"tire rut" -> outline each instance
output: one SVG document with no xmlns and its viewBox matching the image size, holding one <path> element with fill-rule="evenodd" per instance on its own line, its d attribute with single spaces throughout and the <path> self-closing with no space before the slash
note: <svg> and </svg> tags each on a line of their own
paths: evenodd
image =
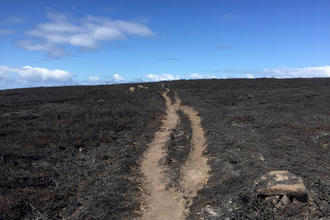
<svg viewBox="0 0 330 220">
<path fill-rule="evenodd" d="M 192 203 L 193 199 L 197 194 L 197 191 L 202 188 L 208 179 L 208 172 L 210 168 L 207 164 L 207 158 L 203 157 L 202 153 L 205 148 L 205 140 L 200 118 L 192 108 L 187 106 L 181 106 L 181 101 L 176 95 L 174 104 L 171 103 L 171 99 L 166 95 L 170 90 L 161 85 L 167 90 L 162 94 L 166 101 L 166 116 L 163 121 L 163 125 L 160 130 L 155 133 L 154 139 L 149 146 L 148 150 L 145 152 L 141 166 L 142 171 L 145 177 L 143 189 L 145 189 L 144 201 L 141 206 L 142 215 L 141 220 L 171 219 L 176 220 L 185 219 L 189 213 L 189 207 Z M 191 122 L 192 134 L 192 147 L 187 160 L 182 167 L 182 181 L 180 181 L 180 187 L 169 188 L 165 186 L 169 179 L 165 173 L 166 167 L 162 165 L 159 161 L 166 156 L 167 152 L 164 146 L 169 141 L 171 133 L 178 123 L 179 117 L 176 112 L 180 109 L 189 117 Z"/>
</svg>

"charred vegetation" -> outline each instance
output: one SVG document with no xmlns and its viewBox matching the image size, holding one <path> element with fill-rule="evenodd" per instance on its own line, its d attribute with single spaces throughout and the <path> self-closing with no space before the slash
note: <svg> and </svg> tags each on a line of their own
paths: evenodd
<svg viewBox="0 0 330 220">
<path fill-rule="evenodd" d="M 164 90 L 159 83 L 147 83 L 148 89 L 136 89 L 131 92 L 130 87 L 138 88 L 136 84 L 128 84 L 105 86 L 83 86 L 21 89 L 0 91 L 0 219 L 133 219 L 141 216 L 142 189 L 141 185 L 143 177 L 139 166 L 143 154 L 161 126 L 165 113 L 165 101 L 161 94 Z M 176 91 L 182 105 L 192 107 L 201 119 L 207 146 L 203 153 L 208 159 L 208 164 L 211 168 L 208 181 L 193 200 L 187 219 L 315 219 L 330 217 L 330 79 L 234 79 L 220 80 L 212 79 L 164 82 L 165 87 L 170 89 L 168 95 L 174 104 Z M 288 196 L 288 204 L 281 208 L 255 193 L 255 182 L 260 176 L 274 170 L 286 170 L 302 178 L 308 193 L 308 202 L 295 203 L 294 198 Z M 190 121 L 182 111 L 177 111 L 180 120 L 166 145 L 167 154 L 160 163 L 166 164 L 170 181 L 167 187 L 176 187 L 182 178 L 181 169 L 190 152 L 192 135 Z M 276 199 L 281 200 L 283 195 Z"/>
<path fill-rule="evenodd" d="M 212 169 L 208 183 L 200 190 L 191 207 L 189 219 L 316 219 L 330 216 L 330 152 L 330 111 L 329 92 L 330 86 L 330 79 L 239 79 L 217 80 L 206 80 L 180 81 L 166 83 L 166 87 L 176 91 L 182 101 L 182 105 L 192 106 L 199 114 L 205 134 L 207 147 L 204 152 L 209 158 L 208 162 Z M 307 205 L 294 209 L 287 208 L 274 210 L 274 206 L 256 195 L 254 191 L 255 181 L 262 175 L 273 170 L 286 170 L 302 177 L 312 202 Z"/>
<path fill-rule="evenodd" d="M 0 147 L 0 219 L 131 219 L 137 216 L 141 191 L 141 176 L 138 165 L 139 160 L 146 147 L 147 143 L 153 139 L 154 131 L 159 127 L 161 117 L 164 113 L 164 100 L 160 93 L 162 89 L 160 85 L 156 83 L 148 85 L 148 89 L 129 92 L 130 85 L 92 86 L 82 86 L 51 88 L 37 88 L 0 91 Z"/>
</svg>

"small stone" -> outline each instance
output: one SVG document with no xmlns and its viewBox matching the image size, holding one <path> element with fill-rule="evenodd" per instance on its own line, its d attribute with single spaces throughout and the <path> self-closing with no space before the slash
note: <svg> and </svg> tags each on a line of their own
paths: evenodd
<svg viewBox="0 0 330 220">
<path fill-rule="evenodd" d="M 254 98 L 254 95 L 252 94 L 248 94 L 247 96 L 249 99 Z"/>
<path fill-rule="evenodd" d="M 306 188 L 304 184 L 303 183 L 302 179 L 292 174 L 287 171 L 272 171 L 262 176 L 258 182 L 257 180 L 256 187 L 257 195 L 273 196 L 274 195 L 289 195 L 299 197 L 305 196 L 306 194 Z"/>
<path fill-rule="evenodd" d="M 324 148 L 327 148 L 329 145 L 327 142 L 326 144 L 322 144 L 323 149 Z"/>
<path fill-rule="evenodd" d="M 281 209 L 282 207 L 281 203 L 279 203 L 275 205 L 276 210 L 277 209 Z"/>
<path fill-rule="evenodd" d="M 265 201 L 269 201 L 275 206 L 277 203 L 278 205 L 279 196 L 269 196 L 271 197 L 266 197 Z"/>
<path fill-rule="evenodd" d="M 282 215 L 284 213 L 285 209 L 286 208 L 282 206 L 281 203 L 279 203 L 274 207 L 276 208 L 276 212 L 280 215 Z"/>
<path fill-rule="evenodd" d="M 259 158 L 262 162 L 266 159 L 261 155 Z"/>
<path fill-rule="evenodd" d="M 284 195 L 280 201 L 280 203 L 284 206 L 288 205 L 290 202 L 289 198 L 285 195 Z"/>
<path fill-rule="evenodd" d="M 315 212 L 316 210 L 317 209 L 313 206 L 309 206 L 310 213 L 311 212 Z"/>
</svg>

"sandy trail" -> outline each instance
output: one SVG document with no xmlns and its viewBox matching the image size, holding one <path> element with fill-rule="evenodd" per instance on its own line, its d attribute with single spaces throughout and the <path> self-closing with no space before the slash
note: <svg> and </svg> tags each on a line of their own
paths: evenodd
<svg viewBox="0 0 330 220">
<path fill-rule="evenodd" d="M 186 114 L 187 114 L 191 121 L 192 131 L 192 139 L 193 147 L 185 164 L 182 168 L 182 172 L 183 176 L 182 180 L 180 183 L 181 188 L 184 190 L 184 196 L 186 199 L 185 203 L 188 205 L 191 205 L 194 197 L 197 196 L 197 191 L 202 188 L 207 181 L 209 177 L 208 172 L 210 171 L 210 167 L 207 164 L 207 158 L 203 156 L 203 152 L 205 148 L 205 143 L 204 132 L 201 126 L 201 120 L 199 116 L 197 116 L 197 112 L 193 110 L 193 108 L 185 106 L 181 106 L 181 110 Z M 188 208 L 183 211 L 186 216 L 190 210 Z"/>
<path fill-rule="evenodd" d="M 189 212 L 189 208 L 193 199 L 197 194 L 197 190 L 201 189 L 208 178 L 208 172 L 210 169 L 207 163 L 207 158 L 203 157 L 202 153 L 205 148 L 204 132 L 201 126 L 201 119 L 197 116 L 197 112 L 191 108 L 186 106 L 181 106 L 181 101 L 176 97 L 176 102 L 172 106 L 171 100 L 167 95 L 170 89 L 166 89 L 166 91 L 162 94 L 166 101 L 166 111 L 167 115 L 163 121 L 163 125 L 161 129 L 155 133 L 154 139 L 149 146 L 148 150 L 144 153 L 144 158 L 141 164 L 142 171 L 145 177 L 144 188 L 146 192 L 144 196 L 144 203 L 141 208 L 142 212 L 142 220 L 166 220 L 178 220 L 185 219 Z M 192 142 L 193 146 L 191 150 L 188 158 L 185 164 L 182 168 L 182 173 L 183 179 L 180 183 L 180 189 L 170 188 L 166 188 L 167 178 L 165 174 L 165 167 L 158 162 L 168 153 L 164 147 L 169 138 L 172 131 L 178 123 L 179 117 L 176 112 L 180 109 L 190 118 L 192 129 Z"/>
</svg>

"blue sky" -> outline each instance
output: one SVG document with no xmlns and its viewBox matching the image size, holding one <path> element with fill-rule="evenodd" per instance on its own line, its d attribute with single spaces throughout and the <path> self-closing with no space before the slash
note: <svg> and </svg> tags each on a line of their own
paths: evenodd
<svg viewBox="0 0 330 220">
<path fill-rule="evenodd" d="M 286 78 L 291 77 L 330 77 L 330 0 L 324 0 L 181 0 L 119 0 L 113 1 L 107 0 L 59 0 L 55 1 L 37 0 L 0 0 L 0 89 L 36 86 L 80 85 L 185 79 L 214 78 L 247 78 L 270 77 Z"/>
</svg>

